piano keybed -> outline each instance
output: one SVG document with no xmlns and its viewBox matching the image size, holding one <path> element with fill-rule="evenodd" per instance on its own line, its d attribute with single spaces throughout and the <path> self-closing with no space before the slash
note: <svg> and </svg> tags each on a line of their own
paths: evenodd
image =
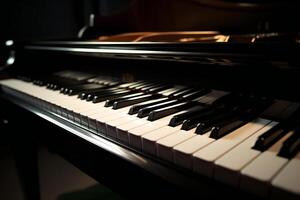
<svg viewBox="0 0 300 200">
<path fill-rule="evenodd" d="M 255 194 L 261 197 L 277 198 L 282 196 L 287 197 L 299 198 L 300 192 L 300 136 L 297 122 L 299 118 L 298 107 L 293 104 L 284 105 L 277 111 L 278 115 L 291 110 L 293 111 L 288 120 L 276 121 L 264 117 L 264 112 L 277 103 L 267 98 L 244 94 L 235 94 L 228 92 L 196 87 L 191 88 L 186 86 L 174 85 L 163 82 L 154 82 L 140 81 L 124 83 L 114 78 L 69 71 L 63 71 L 42 79 L 34 79 L 30 81 L 23 79 L 7 79 L 0 82 L 4 93 L 19 98 L 36 107 L 58 115 L 96 133 L 100 136 L 106 136 L 117 142 L 141 152 L 229 185 Z"/>
</svg>

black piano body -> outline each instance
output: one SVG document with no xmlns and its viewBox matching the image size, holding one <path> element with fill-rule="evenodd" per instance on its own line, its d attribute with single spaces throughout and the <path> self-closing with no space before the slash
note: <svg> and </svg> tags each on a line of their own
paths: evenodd
<svg viewBox="0 0 300 200">
<path fill-rule="evenodd" d="M 175 85 L 183 85 L 191 87 L 198 86 L 211 89 L 263 97 L 298 105 L 300 98 L 298 94 L 299 58 L 299 34 L 294 31 L 263 32 L 247 34 L 243 33 L 224 33 L 218 35 L 229 38 L 229 42 L 206 41 L 190 42 L 166 41 L 146 42 L 110 42 L 89 39 L 95 28 L 91 27 L 86 30 L 87 37 L 74 40 L 21 42 L 7 47 L 9 51 L 9 58 L 14 60 L 13 64 L 5 70 L 3 77 L 17 77 L 23 79 L 29 77 L 33 80 L 40 80 L 58 71 L 69 70 L 118 78 L 119 80 L 128 81 L 144 80 L 149 82 L 160 81 Z M 57 153 L 89 175 L 127 198 L 184 198 L 191 197 L 214 198 L 218 197 L 229 198 L 241 198 L 250 199 L 259 197 L 201 175 L 133 148 L 109 137 L 102 135 L 60 115 L 38 107 L 21 98 L 17 98 L 3 90 L 1 94 L 1 107 L 4 111 L 3 115 L 10 123 L 6 125 L 4 130 L 11 133 L 8 137 L 13 141 L 16 148 L 16 162 L 20 172 L 24 187 L 29 199 L 38 199 L 38 180 L 36 164 L 36 145 L 41 142 L 47 146 L 51 152 Z M 289 116 L 285 115 L 279 115 L 275 112 L 269 112 L 263 117 L 276 121 L 286 121 Z M 287 194 L 283 197 L 299 198 L 293 194 Z M 20 127 L 25 130 L 20 132 Z"/>
</svg>

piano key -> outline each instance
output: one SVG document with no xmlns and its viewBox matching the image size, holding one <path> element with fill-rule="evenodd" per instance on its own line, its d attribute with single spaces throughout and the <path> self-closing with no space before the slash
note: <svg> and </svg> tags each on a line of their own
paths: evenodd
<svg viewBox="0 0 300 200">
<path fill-rule="evenodd" d="M 240 171 L 249 163 L 258 156 L 261 152 L 252 148 L 253 145 L 258 137 L 278 124 L 278 122 L 271 122 L 251 136 L 243 142 L 215 161 L 215 169 L 214 178 L 222 182 L 235 187 L 238 187 L 240 178 Z"/>
<path fill-rule="evenodd" d="M 127 87 L 127 88 L 131 89 L 135 89 L 137 87 L 142 86 L 143 87 L 148 85 L 150 83 L 148 83 L 144 81 L 139 81 L 135 84 L 133 84 Z"/>
<path fill-rule="evenodd" d="M 300 193 L 300 184 L 299 179 L 300 181 L 300 175 L 299 171 L 300 167 L 300 153 L 298 153 L 295 157 L 288 162 L 273 179 L 271 183 L 272 188 L 271 195 L 271 199 L 295 199 L 293 200 L 299 199 Z"/>
<path fill-rule="evenodd" d="M 216 110 L 208 109 L 203 109 L 202 112 L 197 113 L 196 115 L 185 120 L 182 125 L 182 130 L 189 130 L 195 128 L 200 121 L 203 120 L 208 120 L 213 119 L 217 114 L 218 116 L 218 112 L 214 111 Z"/>
<path fill-rule="evenodd" d="M 181 97 L 181 96 L 195 91 L 195 90 L 194 88 L 190 88 L 185 87 L 181 88 L 179 90 L 175 91 L 168 95 L 168 96 L 172 98 L 176 98 Z"/>
<path fill-rule="evenodd" d="M 116 138 L 117 134 L 117 126 L 119 126 L 126 122 L 127 123 L 131 122 L 129 121 L 140 120 L 134 116 L 128 115 L 127 113 L 130 106 L 116 110 L 110 110 L 111 113 L 113 113 L 113 115 L 107 115 L 107 111 L 105 114 L 106 115 L 98 115 L 96 119 L 98 122 L 98 128 L 100 132 L 104 132 L 105 133 L 109 136 Z M 109 130 L 111 132 L 106 132 Z"/>
<path fill-rule="evenodd" d="M 125 96 L 117 97 L 112 99 L 106 100 L 105 107 L 108 107 L 113 106 L 114 103 L 118 101 L 125 100 L 131 98 L 141 96 L 145 94 L 141 92 L 137 92 L 139 93 L 132 93 L 123 95 Z M 94 100 L 93 101 L 94 103 Z"/>
<path fill-rule="evenodd" d="M 287 158 L 291 158 L 295 156 L 299 151 L 300 149 L 300 135 L 298 127 L 291 136 L 285 141 L 284 142 L 278 154 L 280 156 Z"/>
<path fill-rule="evenodd" d="M 186 94 L 182 95 L 181 98 L 185 100 L 192 100 L 194 99 L 202 96 L 209 93 L 211 90 L 207 89 L 200 89 L 202 90 L 197 90 L 194 92 L 193 92 Z"/>
<path fill-rule="evenodd" d="M 257 195 L 261 197 L 268 197 L 270 190 L 270 182 L 281 169 L 285 165 L 286 165 L 289 159 L 278 156 L 277 155 L 281 147 L 283 142 L 294 132 L 290 131 L 267 150 L 263 152 L 246 166 L 242 169 L 241 173 L 240 188 L 244 190 L 252 193 Z"/>
<path fill-rule="evenodd" d="M 119 91 L 116 90 L 111 92 L 109 91 L 105 93 L 100 94 L 90 95 L 88 96 L 87 101 L 90 101 L 90 98 L 93 102 L 94 103 L 98 103 L 104 101 L 106 101 L 114 99 L 121 98 L 125 96 L 135 94 L 135 92 L 131 91 L 121 91 L 123 90 Z"/>
<path fill-rule="evenodd" d="M 134 81 L 136 82 L 132 82 L 124 83 L 118 86 L 121 88 L 128 88 L 129 87 L 137 84 L 141 82 L 138 81 Z"/>
<path fill-rule="evenodd" d="M 197 135 L 173 147 L 173 151 L 174 161 L 177 165 L 188 169 L 193 170 L 193 153 L 194 153 L 202 148 L 215 141 L 215 139 L 209 138 L 210 131 L 205 134 L 203 135 Z M 194 130 L 189 130 L 192 131 Z"/>
<path fill-rule="evenodd" d="M 197 105 L 196 102 L 184 102 L 180 103 L 163 108 L 158 109 L 150 112 L 148 118 L 149 121 L 153 121 L 169 115 L 172 114 L 179 112 L 194 106 Z"/>
<path fill-rule="evenodd" d="M 259 118 L 245 125 L 220 139 L 215 141 L 203 148 L 193 154 L 193 168 L 196 172 L 206 176 L 213 177 L 213 171 L 214 167 L 213 163 L 220 157 L 246 139 L 267 125 L 271 121 L 264 119 Z"/>
<path fill-rule="evenodd" d="M 133 116 L 128 116 L 128 115 L 124 113 L 122 116 L 122 117 L 112 120 L 110 120 L 106 121 L 106 132 L 107 136 L 117 139 L 121 142 L 125 144 L 128 144 L 128 138 L 126 134 L 125 135 L 125 136 L 121 134 L 119 130 L 118 132 L 120 126 L 124 124 L 131 124 L 131 122 L 136 122 L 136 118 Z M 140 125 L 144 124 L 142 122 L 138 124 L 142 124 Z M 141 121 L 143 121 L 142 119 Z"/>
<path fill-rule="evenodd" d="M 169 101 L 165 101 L 159 102 L 156 104 L 141 108 L 138 112 L 138 117 L 141 118 L 145 117 L 149 115 L 151 111 L 165 107 L 173 105 L 180 102 L 181 101 L 175 100 L 167 100 Z"/>
<path fill-rule="evenodd" d="M 89 84 L 85 84 L 72 87 L 68 87 L 68 95 L 76 95 L 80 92 L 92 89 L 101 89 L 107 86 L 91 83 L 87 83 Z"/>
<path fill-rule="evenodd" d="M 108 121 L 106 123 L 107 133 L 108 137 L 110 135 L 114 137 L 116 137 L 119 135 L 120 140 L 124 143 L 129 143 L 129 136 L 127 131 L 137 127 L 136 125 L 143 125 L 149 122 L 148 120 L 144 119 L 138 119 L 139 122 L 140 120 L 140 123 L 134 123 L 134 126 L 126 125 L 125 128 L 128 127 L 132 128 L 127 130 L 123 129 L 119 129 L 121 128 L 120 125 L 127 123 L 127 124 L 131 124 L 132 121 L 137 121 L 137 119 L 135 116 L 131 116 L 127 114 L 125 113 L 126 112 L 122 113 L 124 117 L 116 119 L 118 120 Z"/>
<path fill-rule="evenodd" d="M 248 123 L 252 119 L 240 119 L 234 120 L 236 119 L 230 119 L 229 121 L 219 124 L 218 124 L 214 127 L 212 127 L 210 137 L 215 139 L 219 139 L 219 138 L 223 137 L 228 134 L 232 131 Z"/>
<path fill-rule="evenodd" d="M 146 123 L 150 123 L 151 122 L 145 119 L 142 119 L 136 120 L 136 117 L 135 120 L 130 121 L 125 123 L 120 123 L 116 129 L 117 133 L 117 139 L 121 142 L 125 144 L 129 144 L 129 135 L 128 131 L 135 128 L 145 125 Z"/>
<path fill-rule="evenodd" d="M 183 121 L 197 114 L 198 113 L 205 111 L 203 110 L 208 110 L 209 108 L 204 106 L 198 105 L 189 109 L 187 109 L 187 111 L 181 114 L 177 115 L 174 116 L 170 121 L 169 126 L 170 126 L 174 127 L 183 123 Z"/>
<path fill-rule="evenodd" d="M 128 113 L 128 114 L 132 115 L 138 113 L 139 110 L 145 107 L 146 107 L 158 104 L 164 102 L 168 101 L 170 99 L 166 97 L 162 97 L 162 98 L 151 100 L 153 101 L 150 101 L 138 104 L 131 107 Z"/>
<path fill-rule="evenodd" d="M 184 88 L 185 88 L 187 87 L 176 85 L 175 86 L 169 89 L 166 89 L 162 91 L 157 92 L 160 94 L 163 94 L 165 96 L 171 97 L 172 94 L 182 90 Z"/>
<path fill-rule="evenodd" d="M 108 135 L 110 133 L 107 131 L 111 131 L 112 135 L 117 136 L 118 139 L 122 142 L 126 144 L 130 143 L 129 142 L 129 135 L 128 131 L 134 128 L 136 128 L 150 122 L 149 120 L 136 118 L 135 116 L 131 116 L 127 114 L 124 114 L 124 117 L 117 120 L 111 121 L 106 122 L 107 132 Z"/>
<path fill-rule="evenodd" d="M 111 90 L 107 90 L 93 93 L 88 94 L 86 100 L 89 101 L 93 101 L 93 103 L 96 103 L 101 102 L 107 100 L 106 98 L 115 98 L 123 96 L 129 94 L 127 95 L 134 93 L 134 91 L 132 91 L 121 89 L 109 89 Z"/>
<path fill-rule="evenodd" d="M 212 118 L 200 120 L 198 124 L 195 132 L 198 134 L 203 134 L 209 131 L 214 127 L 218 126 L 217 127 L 221 126 L 222 127 L 227 124 L 233 122 L 237 121 L 240 118 L 236 113 L 228 111 L 224 111 L 222 112 L 218 112 L 218 114 Z M 217 139 L 219 138 L 216 138 L 212 137 L 212 138 Z"/>
<path fill-rule="evenodd" d="M 174 115 L 169 115 L 171 116 L 168 116 L 152 122 L 144 124 L 143 126 L 140 126 L 136 128 L 132 129 L 128 131 L 129 145 L 135 148 L 136 149 L 141 150 L 142 144 L 142 138 L 141 140 L 142 135 L 143 135 L 149 132 L 163 127 L 168 125 L 169 121 L 173 116 Z"/>
<path fill-rule="evenodd" d="M 154 88 L 162 85 L 162 83 L 152 83 L 147 86 L 138 88 L 139 89 L 144 92 L 152 88 Z"/>
<path fill-rule="evenodd" d="M 253 148 L 258 150 L 263 151 L 267 149 L 286 134 L 289 132 L 288 127 L 287 127 L 282 123 L 280 123 L 259 137 L 258 138 L 253 147 Z"/>
<path fill-rule="evenodd" d="M 82 100 L 86 99 L 91 100 L 92 100 L 93 96 L 100 94 L 105 94 L 111 92 L 124 91 L 128 91 L 126 90 L 121 88 L 115 87 L 108 87 L 110 88 L 104 87 L 106 88 L 94 89 L 86 91 L 84 91 L 78 94 L 78 98 L 82 99 Z M 89 99 L 88 98 L 89 96 Z"/>
<path fill-rule="evenodd" d="M 107 133 L 107 128 L 106 123 L 110 121 L 116 120 L 116 119 L 124 117 L 127 113 L 129 108 L 126 107 L 119 110 L 114 111 L 116 112 L 109 112 L 109 110 L 106 111 L 100 114 L 95 116 L 96 118 L 97 123 L 98 131 L 105 134 Z"/>
<path fill-rule="evenodd" d="M 160 95 L 154 94 L 147 94 L 143 95 L 122 100 L 116 101 L 115 101 L 113 105 L 113 109 L 117 109 L 122 108 L 126 106 L 128 106 L 139 103 L 144 102 L 161 97 Z"/>
<path fill-rule="evenodd" d="M 144 91 L 144 88 L 149 88 L 150 86 L 150 88 L 157 84 L 158 83 L 147 83 L 139 85 L 133 88 L 136 90 L 139 90 Z"/>
<path fill-rule="evenodd" d="M 168 89 L 172 87 L 172 85 L 168 84 L 162 84 L 164 85 L 159 85 L 155 87 L 147 89 L 147 91 L 151 93 L 155 93 Z"/>
<path fill-rule="evenodd" d="M 173 147 L 195 136 L 194 130 L 187 131 L 181 130 L 179 131 L 174 133 L 161 139 L 156 142 L 157 148 L 157 156 L 162 159 L 171 162 L 173 162 Z"/>
</svg>

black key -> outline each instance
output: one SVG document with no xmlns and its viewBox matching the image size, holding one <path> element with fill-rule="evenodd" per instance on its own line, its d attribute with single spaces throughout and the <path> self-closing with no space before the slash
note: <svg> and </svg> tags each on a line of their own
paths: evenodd
<svg viewBox="0 0 300 200">
<path fill-rule="evenodd" d="M 286 134 L 289 132 L 289 128 L 287 127 L 282 123 L 280 123 L 269 130 L 263 134 L 259 136 L 253 148 L 261 151 L 265 151 L 267 149 L 275 143 Z"/>
<path fill-rule="evenodd" d="M 211 135 L 210 133 L 210 138 L 218 139 L 228 134 L 242 126 L 248 123 L 251 120 L 244 120 L 241 119 L 237 120 L 229 120 L 229 123 L 228 121 L 223 124 L 222 123 L 212 128 Z"/>
<path fill-rule="evenodd" d="M 165 102 L 170 100 L 169 98 L 165 97 L 161 98 L 158 99 L 154 100 L 153 100 L 150 102 L 146 102 L 135 105 L 131 107 L 128 113 L 128 114 L 132 115 L 138 113 L 139 110 L 146 107 L 154 105 Z"/>
<path fill-rule="evenodd" d="M 69 89 L 68 93 L 70 96 L 75 95 L 76 95 L 81 92 L 84 91 L 86 91 L 96 89 L 101 89 L 106 88 L 108 87 L 104 85 L 94 84 L 85 84 L 87 85 L 83 85 L 80 87 L 73 88 Z"/>
<path fill-rule="evenodd" d="M 117 109 L 121 108 L 135 104 L 151 100 L 152 99 L 158 98 L 162 96 L 161 95 L 151 94 L 147 94 L 145 95 L 139 96 L 126 99 L 127 100 L 122 100 L 114 102 L 113 107 L 113 109 Z"/>
<path fill-rule="evenodd" d="M 96 86 L 96 88 L 102 85 L 91 83 L 85 83 L 83 84 L 76 85 L 70 86 L 68 86 L 64 88 L 63 92 L 67 94 L 74 93 L 77 91 L 82 91 L 95 88 Z"/>
<path fill-rule="evenodd" d="M 185 120 L 182 125 L 181 129 L 184 130 L 189 130 L 196 127 L 198 123 L 202 120 L 206 120 L 205 119 L 209 120 L 216 116 L 216 114 L 218 114 L 215 110 L 209 109 L 204 109 L 203 112 L 201 112 L 194 116 L 190 118 Z"/>
<path fill-rule="evenodd" d="M 192 100 L 196 98 L 200 97 L 210 92 L 212 90 L 206 89 L 200 89 L 202 90 L 197 90 L 194 92 L 188 93 L 190 94 L 186 94 L 180 97 L 183 99 L 186 100 Z"/>
<path fill-rule="evenodd" d="M 176 126 L 183 123 L 183 121 L 196 115 L 199 113 L 204 112 L 204 110 L 208 110 L 211 108 L 207 107 L 198 105 L 197 106 L 187 110 L 187 112 L 173 116 L 169 123 L 169 126 L 175 127 Z"/>
<path fill-rule="evenodd" d="M 138 111 L 138 115 L 136 115 L 140 118 L 142 118 L 148 116 L 151 111 L 165 107 L 170 106 L 181 102 L 175 99 L 174 100 L 170 100 L 161 102 L 161 103 L 148 106 L 143 108 Z"/>
<path fill-rule="evenodd" d="M 141 96 L 145 94 L 143 93 L 139 92 L 141 93 L 132 93 L 118 98 L 114 98 L 112 99 L 106 100 L 105 107 L 108 107 L 113 106 L 114 103 L 118 101 L 125 100 L 131 98 Z"/>
<path fill-rule="evenodd" d="M 172 105 L 167 107 L 152 111 L 149 115 L 148 118 L 149 121 L 153 121 L 161 118 L 178 112 L 192 107 L 198 104 L 195 102 L 183 102 L 178 104 Z"/>
<path fill-rule="evenodd" d="M 200 121 L 197 125 L 197 129 L 196 129 L 195 133 L 199 134 L 203 134 L 209 131 L 215 126 L 220 126 L 222 125 L 231 123 L 233 121 L 238 119 L 239 117 L 238 115 L 232 112 L 221 112 L 218 114 L 213 118 L 208 120 L 204 120 Z"/>
<path fill-rule="evenodd" d="M 93 103 L 96 103 L 104 101 L 108 101 L 110 100 L 119 98 L 130 95 L 135 94 L 133 91 L 118 91 L 116 92 L 112 92 L 106 93 L 99 95 L 95 95 L 93 98 Z M 89 101 L 89 98 L 86 100 Z M 113 105 L 113 104 L 114 103 L 110 104 Z"/>
<path fill-rule="evenodd" d="M 60 77 L 53 77 L 48 81 L 47 86 L 48 87 L 46 88 L 55 90 L 60 89 L 62 91 L 64 91 L 65 88 L 70 86 L 82 84 L 85 81 L 81 81 L 68 78 Z"/>
<path fill-rule="evenodd" d="M 82 100 L 88 99 L 87 98 L 89 94 L 94 94 L 98 92 L 105 92 L 105 91 L 109 92 L 111 88 L 107 88 L 106 87 L 98 89 L 93 89 L 85 91 L 83 91 L 78 94 L 78 98 L 80 98 Z"/>
<path fill-rule="evenodd" d="M 152 87 L 156 84 L 158 83 L 144 83 L 146 84 L 142 84 L 133 88 L 136 90 L 139 90 L 144 91 L 143 88 L 147 88 Z"/>
<path fill-rule="evenodd" d="M 150 84 L 144 81 L 140 81 L 135 84 L 128 86 L 129 89 L 136 89 L 138 87 L 142 86 L 142 87 L 147 85 Z"/>
<path fill-rule="evenodd" d="M 284 141 L 282 146 L 278 154 L 280 156 L 285 157 L 290 159 L 294 157 L 300 150 L 300 135 L 299 128 L 296 128 L 293 133 L 288 139 Z"/>
<path fill-rule="evenodd" d="M 197 91 L 193 88 L 189 88 L 185 87 L 181 89 L 178 89 L 180 90 L 174 92 L 169 95 L 170 98 L 177 98 L 192 92 Z"/>
<path fill-rule="evenodd" d="M 131 86 L 139 83 L 138 81 L 136 82 L 134 82 L 124 83 L 118 86 L 121 88 L 127 88 Z"/>
<path fill-rule="evenodd" d="M 146 87 L 141 88 L 141 91 L 149 91 L 151 89 L 163 86 L 167 86 L 165 84 L 159 83 L 155 83 Z"/>
<path fill-rule="evenodd" d="M 255 103 L 252 106 L 247 103 L 244 104 L 235 108 L 232 114 L 232 117 L 229 117 L 228 121 L 225 119 L 224 123 L 222 120 L 219 124 L 212 126 L 212 131 L 210 137 L 216 139 L 218 139 L 228 134 L 251 121 L 255 119 L 259 113 L 261 113 L 266 107 L 269 103 L 269 101 L 261 101 L 263 102 Z M 230 116 L 230 111 L 229 114 Z"/>
<path fill-rule="evenodd" d="M 85 94 L 85 91 L 81 96 L 85 95 L 87 101 L 92 101 L 95 97 L 96 99 L 96 95 L 98 97 L 109 94 L 121 92 L 130 92 L 129 90 L 118 88 L 113 88 L 109 89 L 101 89 L 97 91 L 93 92 L 89 92 Z"/>
<path fill-rule="evenodd" d="M 148 92 L 154 93 L 162 91 L 168 89 L 172 87 L 172 85 L 163 85 L 159 86 L 152 88 L 149 89 Z"/>
</svg>

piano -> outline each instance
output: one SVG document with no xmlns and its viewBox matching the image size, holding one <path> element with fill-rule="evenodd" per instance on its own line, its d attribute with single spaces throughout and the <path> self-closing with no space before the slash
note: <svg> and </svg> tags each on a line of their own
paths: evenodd
<svg viewBox="0 0 300 200">
<path fill-rule="evenodd" d="M 92 14 L 90 25 L 81 29 L 79 38 L 66 40 L 28 41 L 7 41 L 2 56 L 7 58 L 1 69 L 1 106 L 4 130 L 14 142 L 16 163 L 28 199 L 39 199 L 39 192 L 36 157 L 37 144 L 43 143 L 53 152 L 58 154 L 92 177 L 108 186 L 125 198 L 217 198 L 300 199 L 300 104 L 298 79 L 300 66 L 299 57 L 299 32 L 298 25 L 281 23 L 278 16 L 261 16 L 261 12 L 279 14 L 283 5 L 292 10 L 293 6 L 277 1 L 271 4 L 267 1 L 244 4 L 239 1 L 198 1 L 185 3 L 181 1 L 162 3 L 166 18 L 179 9 L 168 5 L 183 5 L 190 9 L 190 16 L 186 9 L 181 16 L 177 14 L 178 24 L 171 20 L 163 30 L 164 21 L 155 22 L 155 17 L 143 12 L 147 4 L 159 9 L 159 1 L 145 1 L 142 7 L 136 0 L 124 17 L 134 8 L 141 16 L 134 24 L 122 24 L 132 31 L 105 34 L 97 24 L 111 21 Z M 197 8 L 204 10 L 208 8 L 218 12 L 239 12 L 243 18 L 247 18 L 248 12 L 258 13 L 248 28 L 238 23 L 239 29 L 233 26 L 218 30 L 203 30 L 203 18 L 196 24 Z M 192 25 L 185 23 L 194 18 Z M 286 18 L 297 14 L 291 12 Z M 121 18 L 112 18 L 113 23 Z M 161 17 L 163 11 L 156 13 Z"/>
</svg>

